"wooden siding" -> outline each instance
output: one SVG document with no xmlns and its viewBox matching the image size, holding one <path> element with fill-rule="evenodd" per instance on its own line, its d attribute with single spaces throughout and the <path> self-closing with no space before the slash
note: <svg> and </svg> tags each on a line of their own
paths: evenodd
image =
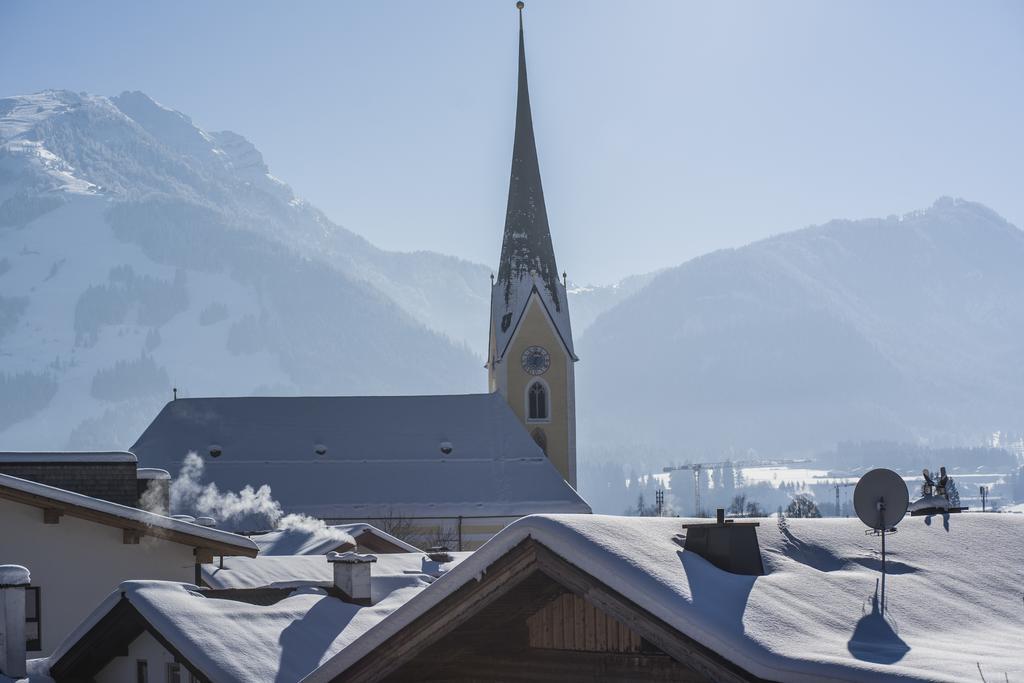
<svg viewBox="0 0 1024 683">
<path fill-rule="evenodd" d="M 639 653 L 642 648 L 642 638 L 618 621 L 576 595 L 570 593 L 561 595 L 539 611 L 527 619 L 530 647 L 545 649 L 598 652 Z"/>
<path fill-rule="evenodd" d="M 529 537 L 494 562 L 478 579 L 463 585 L 346 668 L 332 673 L 331 682 L 396 683 L 545 680 L 550 681 L 694 681 L 724 683 L 763 683 L 759 679 L 649 613 Z M 641 638 L 641 652 L 586 651 L 530 647 L 529 619 L 569 592 L 606 614 L 606 646 L 608 617 L 625 626 Z M 571 641 L 575 643 L 577 624 L 583 633 L 582 643 L 587 644 L 585 611 L 572 609 L 571 621 L 562 602 L 562 644 L 566 638 L 566 622 L 573 626 Z M 597 623 L 594 619 L 594 647 L 597 643 Z M 550 638 L 556 639 L 553 617 Z"/>
<path fill-rule="evenodd" d="M 445 667 L 415 680 L 419 683 L 536 683 L 540 682 L 561 683 L 635 683 L 641 681 L 645 683 L 711 683 L 715 679 L 710 679 L 688 668 L 665 655 L 581 652 L 532 649 L 524 653 L 511 655 L 499 652 L 482 654 L 476 653 L 464 654 Z"/>
</svg>

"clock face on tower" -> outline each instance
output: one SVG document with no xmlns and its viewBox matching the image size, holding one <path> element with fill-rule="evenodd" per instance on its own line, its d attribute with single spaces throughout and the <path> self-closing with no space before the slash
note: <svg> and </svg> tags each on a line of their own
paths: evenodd
<svg viewBox="0 0 1024 683">
<path fill-rule="evenodd" d="M 530 346 L 524 350 L 521 359 L 521 363 L 524 370 L 531 375 L 542 375 L 549 369 L 551 360 L 549 352 L 541 346 Z"/>
</svg>

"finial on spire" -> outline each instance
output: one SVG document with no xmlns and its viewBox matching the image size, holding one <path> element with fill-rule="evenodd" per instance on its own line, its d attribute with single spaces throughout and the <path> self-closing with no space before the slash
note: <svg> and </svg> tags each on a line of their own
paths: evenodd
<svg viewBox="0 0 1024 683">
<path fill-rule="evenodd" d="M 516 5 L 517 9 L 521 11 L 524 9 L 525 4 L 521 0 L 516 3 Z"/>
</svg>

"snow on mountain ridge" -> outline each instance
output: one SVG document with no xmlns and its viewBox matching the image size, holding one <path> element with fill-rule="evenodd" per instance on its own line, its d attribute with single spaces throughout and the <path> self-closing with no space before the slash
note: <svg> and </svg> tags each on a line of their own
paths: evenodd
<svg viewBox="0 0 1024 683">
<path fill-rule="evenodd" d="M 385 252 L 332 222 L 271 175 L 257 148 L 236 132 L 203 132 L 187 117 L 135 92 L 110 98 L 48 90 L 32 95 L 0 99 L 0 339 L 0 443 L 9 448 L 52 448 L 124 445 L 134 440 L 177 385 L 184 395 L 393 393 L 471 391 L 484 381 L 472 353 L 424 327 L 425 318 L 447 328 L 440 308 L 449 300 L 484 301 L 486 285 L 473 292 L 476 265 L 452 262 L 450 277 L 437 278 L 448 258 L 433 254 L 404 255 Z"/>
</svg>

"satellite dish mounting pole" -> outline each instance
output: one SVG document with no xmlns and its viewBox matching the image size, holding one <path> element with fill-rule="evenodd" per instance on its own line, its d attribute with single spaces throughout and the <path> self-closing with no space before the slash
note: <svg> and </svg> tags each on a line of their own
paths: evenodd
<svg viewBox="0 0 1024 683">
<path fill-rule="evenodd" d="M 886 572 L 886 562 L 885 539 L 886 532 L 885 521 L 885 501 L 884 496 L 878 500 L 879 518 L 881 530 L 881 614 L 885 615 L 885 594 Z"/>
<path fill-rule="evenodd" d="M 885 541 L 886 533 L 896 533 L 898 524 L 906 514 L 909 501 L 909 492 L 903 479 L 895 471 L 879 468 L 868 472 L 859 479 L 854 492 L 854 507 L 859 518 L 870 529 L 866 533 L 881 536 L 881 608 L 883 615 L 885 611 L 886 558 Z"/>
</svg>

